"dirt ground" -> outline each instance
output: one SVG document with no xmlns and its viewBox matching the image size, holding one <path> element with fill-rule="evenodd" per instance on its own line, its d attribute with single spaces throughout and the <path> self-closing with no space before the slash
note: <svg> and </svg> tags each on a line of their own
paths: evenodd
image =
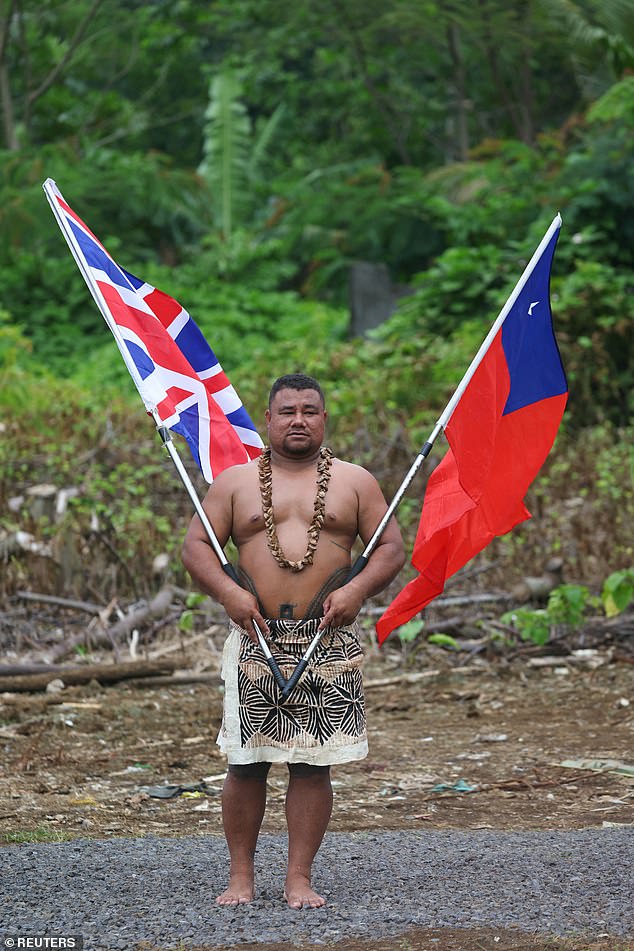
<svg viewBox="0 0 634 951">
<path fill-rule="evenodd" d="M 634 716 L 633 665 L 607 651 L 531 660 L 521 656 L 510 662 L 475 658 L 463 665 L 439 648 L 431 648 L 414 669 L 405 672 L 395 653 L 370 650 L 365 670 L 371 754 L 365 761 L 334 769 L 335 806 L 330 828 L 332 832 L 376 829 L 563 830 L 634 823 Z M 0 775 L 0 841 L 4 844 L 28 841 L 56 841 L 76 837 L 221 834 L 220 795 L 226 765 L 214 742 L 220 720 L 222 699 L 217 652 L 211 637 L 182 657 L 183 666 L 212 673 L 210 683 L 150 686 L 137 682 L 104 687 L 95 682 L 54 693 L 0 694 L 0 737 L 3 769 Z M 573 944 L 498 932 L 443 933 L 415 932 L 391 943 L 390 948 L 474 949 L 627 948 L 627 943 Z M 286 769 L 274 766 L 263 833 L 282 833 Z M 158 798 L 142 788 L 169 785 L 195 787 L 171 798 Z M 349 941 L 335 946 L 342 951 L 383 951 L 381 944 Z"/>
</svg>

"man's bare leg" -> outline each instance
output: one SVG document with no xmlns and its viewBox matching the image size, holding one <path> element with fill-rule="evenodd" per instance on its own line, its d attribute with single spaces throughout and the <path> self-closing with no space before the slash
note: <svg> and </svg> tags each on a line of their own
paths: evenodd
<svg viewBox="0 0 634 951">
<path fill-rule="evenodd" d="M 289 906 L 293 908 L 311 907 L 316 908 L 324 905 L 326 900 L 311 888 L 312 864 L 323 839 L 331 815 L 333 798 L 329 767 L 314 767 L 303 764 L 291 764 L 289 768 L 289 782 L 286 799 L 286 812 L 289 840 L 288 866 L 284 893 Z"/>
<path fill-rule="evenodd" d="M 230 855 L 230 879 L 228 887 L 215 900 L 222 905 L 234 905 L 251 902 L 254 897 L 254 858 L 258 837 L 266 806 L 268 763 L 259 763 L 245 766 L 230 767 L 224 782 L 222 798 L 223 825 Z"/>
</svg>

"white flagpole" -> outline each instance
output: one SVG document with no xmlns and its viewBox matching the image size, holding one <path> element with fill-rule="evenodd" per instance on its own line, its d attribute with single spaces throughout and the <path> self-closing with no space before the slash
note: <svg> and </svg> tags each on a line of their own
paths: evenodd
<svg viewBox="0 0 634 951">
<path fill-rule="evenodd" d="M 444 428 L 447 424 L 460 399 L 496 335 L 554 235 L 561 227 L 562 222 L 561 215 L 557 213 L 505 304 L 467 370 L 465 374 L 437 423 L 437 428 Z"/>
<path fill-rule="evenodd" d="M 468 368 L 454 393 L 438 420 L 433 430 L 414 461 L 370 540 L 362 553 L 356 560 L 344 584 L 351 580 L 363 570 L 394 512 L 398 507 L 415 476 L 430 452 L 437 437 L 447 424 L 465 390 L 499 330 L 555 233 L 560 229 L 562 222 L 561 215 L 557 214 L 545 234 Z M 317 632 L 282 691 L 282 699 L 286 699 L 299 680 L 319 642 L 322 632 Z"/>
<path fill-rule="evenodd" d="M 144 395 L 141 377 L 117 325 L 111 318 L 110 312 L 102 293 L 88 267 L 75 237 L 65 218 L 61 213 L 54 196 L 63 197 L 55 182 L 51 179 L 47 179 L 42 186 L 57 222 L 65 238 L 78 267 L 100 311 L 112 333 L 125 363 L 147 410 L 152 414 L 159 434 L 193 503 L 196 512 L 200 518 L 211 545 L 222 566 L 224 572 L 228 575 L 239 585 L 239 581 L 232 564 L 228 561 L 222 548 L 208 519 L 192 483 L 172 440 L 171 435 L 158 416 L 156 405 L 148 402 Z M 280 691 L 286 685 L 286 681 L 277 664 L 260 629 L 254 622 L 258 641 Z M 140 301 L 139 310 L 146 308 L 144 302 Z"/>
<path fill-rule="evenodd" d="M 206 533 L 210 543 L 218 559 L 225 574 L 240 587 L 240 582 L 234 567 L 227 558 L 223 549 L 220 544 L 172 439 L 170 432 L 155 412 L 154 417 L 158 432 L 169 455 L 172 460 Z M 278 665 L 258 624 L 253 622 L 258 642 L 277 685 L 284 697 L 284 690 L 287 682 Z"/>
<path fill-rule="evenodd" d="M 391 516 L 400 503 L 416 473 L 429 453 L 437 437 L 448 423 L 459 401 L 499 330 L 555 233 L 560 229 L 562 222 L 561 216 L 557 214 L 549 227 L 487 335 L 424 445 L 419 453 L 394 497 L 385 515 L 359 559 L 365 559 L 355 574 L 363 567 L 369 555 L 376 545 Z"/>
</svg>

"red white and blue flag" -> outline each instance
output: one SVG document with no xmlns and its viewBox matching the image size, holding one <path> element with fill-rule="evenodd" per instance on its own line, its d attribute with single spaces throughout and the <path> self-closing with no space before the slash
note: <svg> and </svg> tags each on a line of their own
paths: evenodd
<svg viewBox="0 0 634 951">
<path fill-rule="evenodd" d="M 522 500 L 552 447 L 566 406 L 568 386 L 554 334 L 549 298 L 550 270 L 562 220 L 556 217 L 534 257 L 535 264 L 513 301 L 511 296 L 474 361 L 475 368 L 460 396 L 458 391 L 438 423 L 442 425 L 450 447 L 428 481 L 411 563 L 420 573 L 399 594 L 376 624 L 379 642 L 383 642 L 392 630 L 409 620 L 444 590 L 445 582 L 497 536 L 505 534 L 517 524 L 531 517 Z"/>
<path fill-rule="evenodd" d="M 247 462 L 261 453 L 263 443 L 248 414 L 211 348 L 191 316 L 177 301 L 120 267 L 86 225 L 65 201 L 55 182 L 48 178 L 43 187 L 54 214 L 88 286 L 112 333 L 148 412 L 161 424 L 183 436 L 208 483 L 226 467 Z"/>
</svg>

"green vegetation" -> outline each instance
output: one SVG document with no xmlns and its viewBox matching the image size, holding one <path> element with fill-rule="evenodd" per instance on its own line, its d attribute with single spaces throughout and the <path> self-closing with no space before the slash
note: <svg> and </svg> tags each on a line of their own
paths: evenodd
<svg viewBox="0 0 634 951">
<path fill-rule="evenodd" d="M 607 617 L 613 617 L 623 612 L 634 600 L 634 569 L 626 569 L 626 570 L 614 572 L 605 581 L 602 589 L 601 597 Z"/>
<path fill-rule="evenodd" d="M 586 608 L 591 600 L 589 590 L 585 585 L 560 585 L 550 593 L 547 608 L 538 610 L 519 609 L 509 612 L 502 616 L 502 622 L 510 625 L 519 633 L 521 640 L 529 640 L 538 645 L 543 645 L 549 641 L 553 629 L 558 625 L 575 630 L 583 623 Z"/>
<path fill-rule="evenodd" d="M 39 826 L 31 830 L 21 830 L 13 832 L 8 832 L 4 834 L 4 838 L 5 842 L 12 844 L 39 843 L 46 842 L 61 842 L 71 840 L 77 836 L 68 830 L 44 826 Z"/>
<path fill-rule="evenodd" d="M 180 0 L 176 5 L 99 0 L 14 0 L 0 23 L 0 87 L 3 102 L 0 154 L 0 531 L 5 540 L 20 529 L 53 546 L 53 556 L 33 558 L 12 550 L 0 589 L 12 593 L 29 571 L 41 586 L 86 596 L 143 595 L 155 587 L 151 560 L 160 551 L 170 555 L 166 578 L 184 583 L 177 552 L 190 509 L 147 421 L 122 361 L 50 213 L 40 185 L 49 176 L 122 265 L 179 299 L 199 323 L 257 423 L 271 380 L 283 372 L 303 369 L 321 378 L 328 395 L 333 447 L 374 470 L 388 495 L 394 491 L 556 211 L 564 217 L 551 288 L 556 331 L 571 389 L 561 437 L 526 502 L 537 517 L 490 547 L 507 580 L 560 553 L 576 586 L 599 593 L 607 573 L 616 578 L 602 596 L 609 613 L 632 599 L 634 288 L 630 251 L 634 241 L 634 27 L 626 5 L 616 0 L 511 4 L 488 0 L 478 4 L 359 0 L 283 3 L 279 0 Z M 363 340 L 349 340 L 348 272 L 358 259 L 388 265 L 393 282 L 409 287 L 390 320 Z M 62 516 L 35 514 L 26 494 L 38 482 L 76 490 Z M 423 491 L 414 485 L 398 516 L 411 548 Z M 572 584 L 564 610 L 576 610 Z M 193 604 L 181 625 L 194 622 Z"/>
<path fill-rule="evenodd" d="M 539 645 L 547 644 L 555 630 L 577 630 L 584 622 L 590 613 L 595 613 L 601 605 L 607 617 L 613 617 L 622 612 L 634 601 L 634 568 L 613 573 L 604 580 L 600 597 L 592 597 L 588 587 L 577 584 L 568 584 L 560 585 L 551 592 L 546 608 L 533 610 L 519 608 L 506 613 L 501 618 L 502 623 L 509 625 L 517 632 L 522 640 L 527 640 Z"/>
</svg>

